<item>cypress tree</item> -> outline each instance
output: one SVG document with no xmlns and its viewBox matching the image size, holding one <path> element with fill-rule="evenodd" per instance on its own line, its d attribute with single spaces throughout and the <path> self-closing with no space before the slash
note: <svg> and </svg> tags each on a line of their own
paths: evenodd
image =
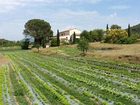
<svg viewBox="0 0 140 105">
<path fill-rule="evenodd" d="M 106 30 L 106 35 L 108 35 L 109 27 L 107 23 Z"/>
<path fill-rule="evenodd" d="M 73 44 L 77 43 L 76 42 L 76 33 L 74 31 L 73 38 Z"/>
<path fill-rule="evenodd" d="M 57 32 L 57 46 L 60 46 L 60 34 L 58 29 Z"/>
<path fill-rule="evenodd" d="M 107 23 L 106 30 L 107 32 L 109 29 L 109 27 Z"/>
<path fill-rule="evenodd" d="M 129 23 L 128 25 L 128 37 L 132 36 L 131 35 L 131 28 Z"/>
</svg>

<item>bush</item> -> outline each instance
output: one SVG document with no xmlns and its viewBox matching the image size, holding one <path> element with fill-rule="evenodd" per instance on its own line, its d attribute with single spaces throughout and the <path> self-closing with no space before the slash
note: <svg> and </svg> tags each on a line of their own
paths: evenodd
<svg viewBox="0 0 140 105">
<path fill-rule="evenodd" d="M 76 44 L 78 44 L 80 40 L 79 38 L 76 38 Z"/>
<path fill-rule="evenodd" d="M 88 31 L 84 30 L 81 34 L 80 36 L 83 38 L 87 39 L 89 42 L 91 38 L 90 36 L 90 33 Z"/>
<path fill-rule="evenodd" d="M 137 42 L 137 38 L 132 36 L 133 37 L 128 37 L 122 38 L 116 42 L 118 43 L 116 44 L 132 44 Z"/>
<path fill-rule="evenodd" d="M 88 31 L 84 31 L 81 33 L 81 37 L 85 38 L 86 39 L 90 42 L 94 42 L 97 41 L 95 42 L 102 41 L 103 40 L 104 32 L 102 29 L 94 29 L 96 30 Z"/>
<path fill-rule="evenodd" d="M 55 47 L 58 46 L 57 43 L 57 38 L 53 38 L 51 41 L 51 47 Z"/>
<path fill-rule="evenodd" d="M 26 40 L 21 43 L 21 48 L 25 50 L 27 50 L 29 46 L 29 40 L 28 39 L 24 39 Z"/>
<path fill-rule="evenodd" d="M 64 40 L 60 43 L 63 45 L 69 45 L 69 42 L 68 42 Z"/>
<path fill-rule="evenodd" d="M 83 38 L 82 37 L 79 41 L 78 46 L 77 44 L 77 48 L 83 52 L 84 55 L 85 53 L 85 51 L 86 53 L 89 47 L 89 43 L 87 39 Z"/>
<path fill-rule="evenodd" d="M 107 36 L 106 34 L 105 42 L 110 43 L 118 43 L 119 40 L 124 39 L 128 37 L 128 33 L 124 30 L 118 29 L 112 29 L 114 30 L 109 30 Z"/>
<path fill-rule="evenodd" d="M 103 40 L 104 32 L 102 29 L 96 29 L 90 32 L 91 40 L 90 38 L 91 42 L 96 42 L 94 41 L 98 42 Z"/>
</svg>

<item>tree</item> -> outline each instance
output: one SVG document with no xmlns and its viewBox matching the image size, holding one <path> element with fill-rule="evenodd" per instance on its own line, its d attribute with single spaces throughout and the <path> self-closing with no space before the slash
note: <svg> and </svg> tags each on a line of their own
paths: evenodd
<svg viewBox="0 0 140 105">
<path fill-rule="evenodd" d="M 58 46 L 57 39 L 58 38 L 52 38 L 51 43 L 51 47 L 57 47 Z"/>
<path fill-rule="evenodd" d="M 84 30 L 81 34 L 80 36 L 83 38 L 87 39 L 89 42 L 91 40 L 90 33 L 88 31 Z"/>
<path fill-rule="evenodd" d="M 22 40 L 21 47 L 23 50 L 27 50 L 29 46 L 30 41 L 28 40 L 30 39 L 25 39 L 23 42 Z"/>
<path fill-rule="evenodd" d="M 128 37 L 132 36 L 131 35 L 131 28 L 129 23 L 128 28 Z"/>
<path fill-rule="evenodd" d="M 107 23 L 106 30 L 106 36 L 108 34 L 109 28 L 108 24 Z"/>
<path fill-rule="evenodd" d="M 117 43 L 120 39 L 128 37 L 128 33 L 124 30 L 118 29 L 112 29 L 114 30 L 109 30 L 108 34 L 106 35 L 105 42 L 110 43 Z"/>
<path fill-rule="evenodd" d="M 104 31 L 101 29 L 96 29 L 92 31 L 87 32 L 89 31 L 86 31 L 86 30 L 81 33 L 81 37 L 82 37 L 88 40 L 89 42 L 102 41 L 104 35 Z"/>
<path fill-rule="evenodd" d="M 85 51 L 86 53 L 89 47 L 89 44 L 87 39 L 83 38 L 80 38 L 79 42 L 77 46 L 77 48 L 81 51 L 82 51 L 83 54 L 85 54 Z"/>
<path fill-rule="evenodd" d="M 76 33 L 74 31 L 73 38 L 73 44 L 77 43 L 76 42 Z"/>
<path fill-rule="evenodd" d="M 115 24 L 113 25 L 112 25 L 110 29 L 121 29 L 121 26 L 120 26 L 116 24 Z"/>
<path fill-rule="evenodd" d="M 104 31 L 101 29 L 96 29 L 92 31 L 91 32 L 91 42 L 97 41 L 96 42 L 102 41 L 104 35 Z"/>
<path fill-rule="evenodd" d="M 35 41 L 34 42 L 35 46 L 36 44 L 41 46 L 43 47 L 46 47 L 46 43 L 49 42 L 50 38 L 51 36 L 52 38 L 53 32 L 51 29 L 51 27 L 49 23 L 43 20 L 39 19 L 31 19 L 33 20 L 29 20 L 25 25 L 25 28 L 23 33 L 27 36 L 29 36 L 33 37 Z"/>
<path fill-rule="evenodd" d="M 60 46 L 60 34 L 58 29 L 57 32 L 57 46 Z"/>
<path fill-rule="evenodd" d="M 107 23 L 106 30 L 107 32 L 109 29 L 109 27 Z"/>
</svg>

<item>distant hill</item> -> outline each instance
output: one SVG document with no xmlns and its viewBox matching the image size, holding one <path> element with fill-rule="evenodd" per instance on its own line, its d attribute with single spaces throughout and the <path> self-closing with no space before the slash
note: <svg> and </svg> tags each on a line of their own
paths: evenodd
<svg viewBox="0 0 140 105">
<path fill-rule="evenodd" d="M 5 43 L 9 43 L 7 42 L 11 43 L 14 41 L 10 41 L 5 39 L 0 39 L 0 45 Z"/>
<path fill-rule="evenodd" d="M 138 24 L 136 25 L 131 27 L 131 31 L 132 33 L 140 35 L 140 24 Z"/>
<path fill-rule="evenodd" d="M 13 46 L 19 45 L 21 43 L 19 41 L 15 42 L 17 41 L 11 41 L 4 39 L 0 39 L 0 47 L 4 47 Z"/>
</svg>

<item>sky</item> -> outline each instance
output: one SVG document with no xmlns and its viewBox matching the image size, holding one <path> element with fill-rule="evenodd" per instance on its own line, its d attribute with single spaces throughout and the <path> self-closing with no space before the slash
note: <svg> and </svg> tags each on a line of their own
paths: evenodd
<svg viewBox="0 0 140 105">
<path fill-rule="evenodd" d="M 71 28 L 77 28 L 81 30 L 81 31 L 86 30 L 91 30 L 99 28 L 105 29 L 108 23 L 110 27 L 113 24 L 117 24 L 121 26 L 123 27 L 121 28 L 127 28 L 128 24 L 135 25 L 140 23 L 140 12 L 139 14 L 140 6 L 140 0 L 0 0 L 0 39 L 3 38 L 10 40 L 16 40 L 14 41 L 20 40 L 24 38 L 23 32 L 25 23 L 29 20 L 32 19 L 42 19 L 50 23 L 53 31 L 55 35 L 57 28 L 61 31 Z"/>
</svg>

